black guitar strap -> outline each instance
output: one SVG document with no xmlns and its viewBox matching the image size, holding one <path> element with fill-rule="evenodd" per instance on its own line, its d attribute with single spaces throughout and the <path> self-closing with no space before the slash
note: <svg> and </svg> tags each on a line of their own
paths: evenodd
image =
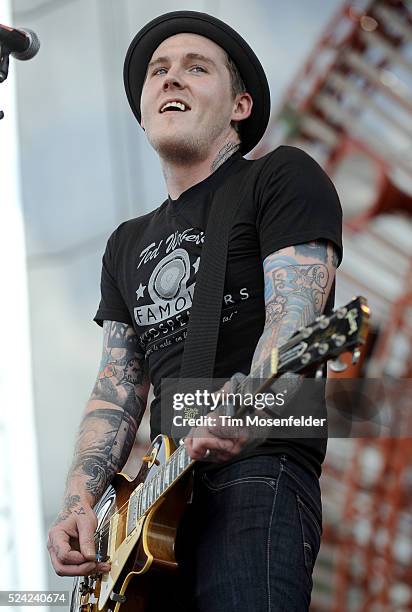
<svg viewBox="0 0 412 612">
<path fill-rule="evenodd" d="M 219 332 L 226 270 L 229 236 L 236 213 L 242 202 L 250 168 L 246 168 L 232 176 L 217 190 L 214 196 L 205 233 L 206 237 L 202 250 L 200 264 L 196 280 L 193 303 L 191 308 L 180 373 L 180 380 L 196 378 L 211 379 L 213 376 Z M 250 167 L 255 164 L 250 163 Z"/>
</svg>

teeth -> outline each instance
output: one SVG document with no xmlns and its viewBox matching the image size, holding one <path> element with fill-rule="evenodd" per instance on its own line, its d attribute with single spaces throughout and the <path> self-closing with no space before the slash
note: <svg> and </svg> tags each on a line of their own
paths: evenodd
<svg viewBox="0 0 412 612">
<path fill-rule="evenodd" d="M 164 112 L 165 109 L 171 107 L 178 108 L 182 111 L 185 111 L 186 109 L 185 103 L 184 105 L 183 103 L 176 101 L 172 101 L 174 102 L 169 102 L 167 103 L 162 107 L 160 112 Z"/>
</svg>

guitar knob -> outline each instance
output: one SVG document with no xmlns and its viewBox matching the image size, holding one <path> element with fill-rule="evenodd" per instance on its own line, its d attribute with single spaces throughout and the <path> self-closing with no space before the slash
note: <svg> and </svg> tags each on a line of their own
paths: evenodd
<svg viewBox="0 0 412 612">
<path fill-rule="evenodd" d="M 301 361 L 302 365 L 306 365 L 310 362 L 311 358 L 310 354 L 308 353 L 306 353 L 301 356 Z"/>
<path fill-rule="evenodd" d="M 337 373 L 345 371 L 348 367 L 347 364 L 342 361 L 340 357 L 337 357 L 336 359 L 329 362 L 329 365 L 332 371 Z"/>
</svg>

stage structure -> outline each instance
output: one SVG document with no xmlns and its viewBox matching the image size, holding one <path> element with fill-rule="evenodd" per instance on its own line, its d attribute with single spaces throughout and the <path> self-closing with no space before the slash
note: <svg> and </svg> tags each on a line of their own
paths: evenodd
<svg viewBox="0 0 412 612">
<path fill-rule="evenodd" d="M 361 366 L 336 376 L 364 376 L 368 394 L 380 416 L 380 437 L 331 439 L 321 482 L 324 502 L 324 538 L 314 577 L 314 590 L 311 608 L 314 612 L 384 612 L 412 610 L 412 388 L 409 382 L 412 375 L 412 155 L 412 3 L 395 0 L 374 0 L 370 2 L 345 2 L 334 17 L 284 96 L 282 103 L 273 116 L 268 134 L 252 157 L 259 157 L 281 143 L 299 146 L 315 157 L 332 177 L 341 197 L 344 211 L 344 262 L 338 273 L 336 303 L 345 303 L 353 294 L 365 294 L 372 309 L 372 332 Z"/>
</svg>

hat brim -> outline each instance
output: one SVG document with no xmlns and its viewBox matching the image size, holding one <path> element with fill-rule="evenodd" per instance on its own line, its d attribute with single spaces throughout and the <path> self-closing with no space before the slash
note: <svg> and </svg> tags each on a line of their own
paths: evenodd
<svg viewBox="0 0 412 612">
<path fill-rule="evenodd" d="M 262 137 L 268 124 L 270 115 L 270 93 L 267 79 L 262 66 L 254 52 L 242 37 L 228 25 L 215 17 L 203 13 L 191 11 L 176 11 L 159 16 L 150 22 L 136 34 L 131 43 L 127 52 L 124 65 L 124 83 L 128 101 L 137 120 L 141 124 L 140 100 L 148 64 L 156 48 L 166 39 L 176 34 L 183 33 L 192 33 L 204 36 L 217 44 L 227 52 L 238 68 L 248 92 L 252 96 L 253 102 L 252 113 L 248 119 L 241 121 L 242 153 L 246 154 L 256 146 Z"/>
</svg>

